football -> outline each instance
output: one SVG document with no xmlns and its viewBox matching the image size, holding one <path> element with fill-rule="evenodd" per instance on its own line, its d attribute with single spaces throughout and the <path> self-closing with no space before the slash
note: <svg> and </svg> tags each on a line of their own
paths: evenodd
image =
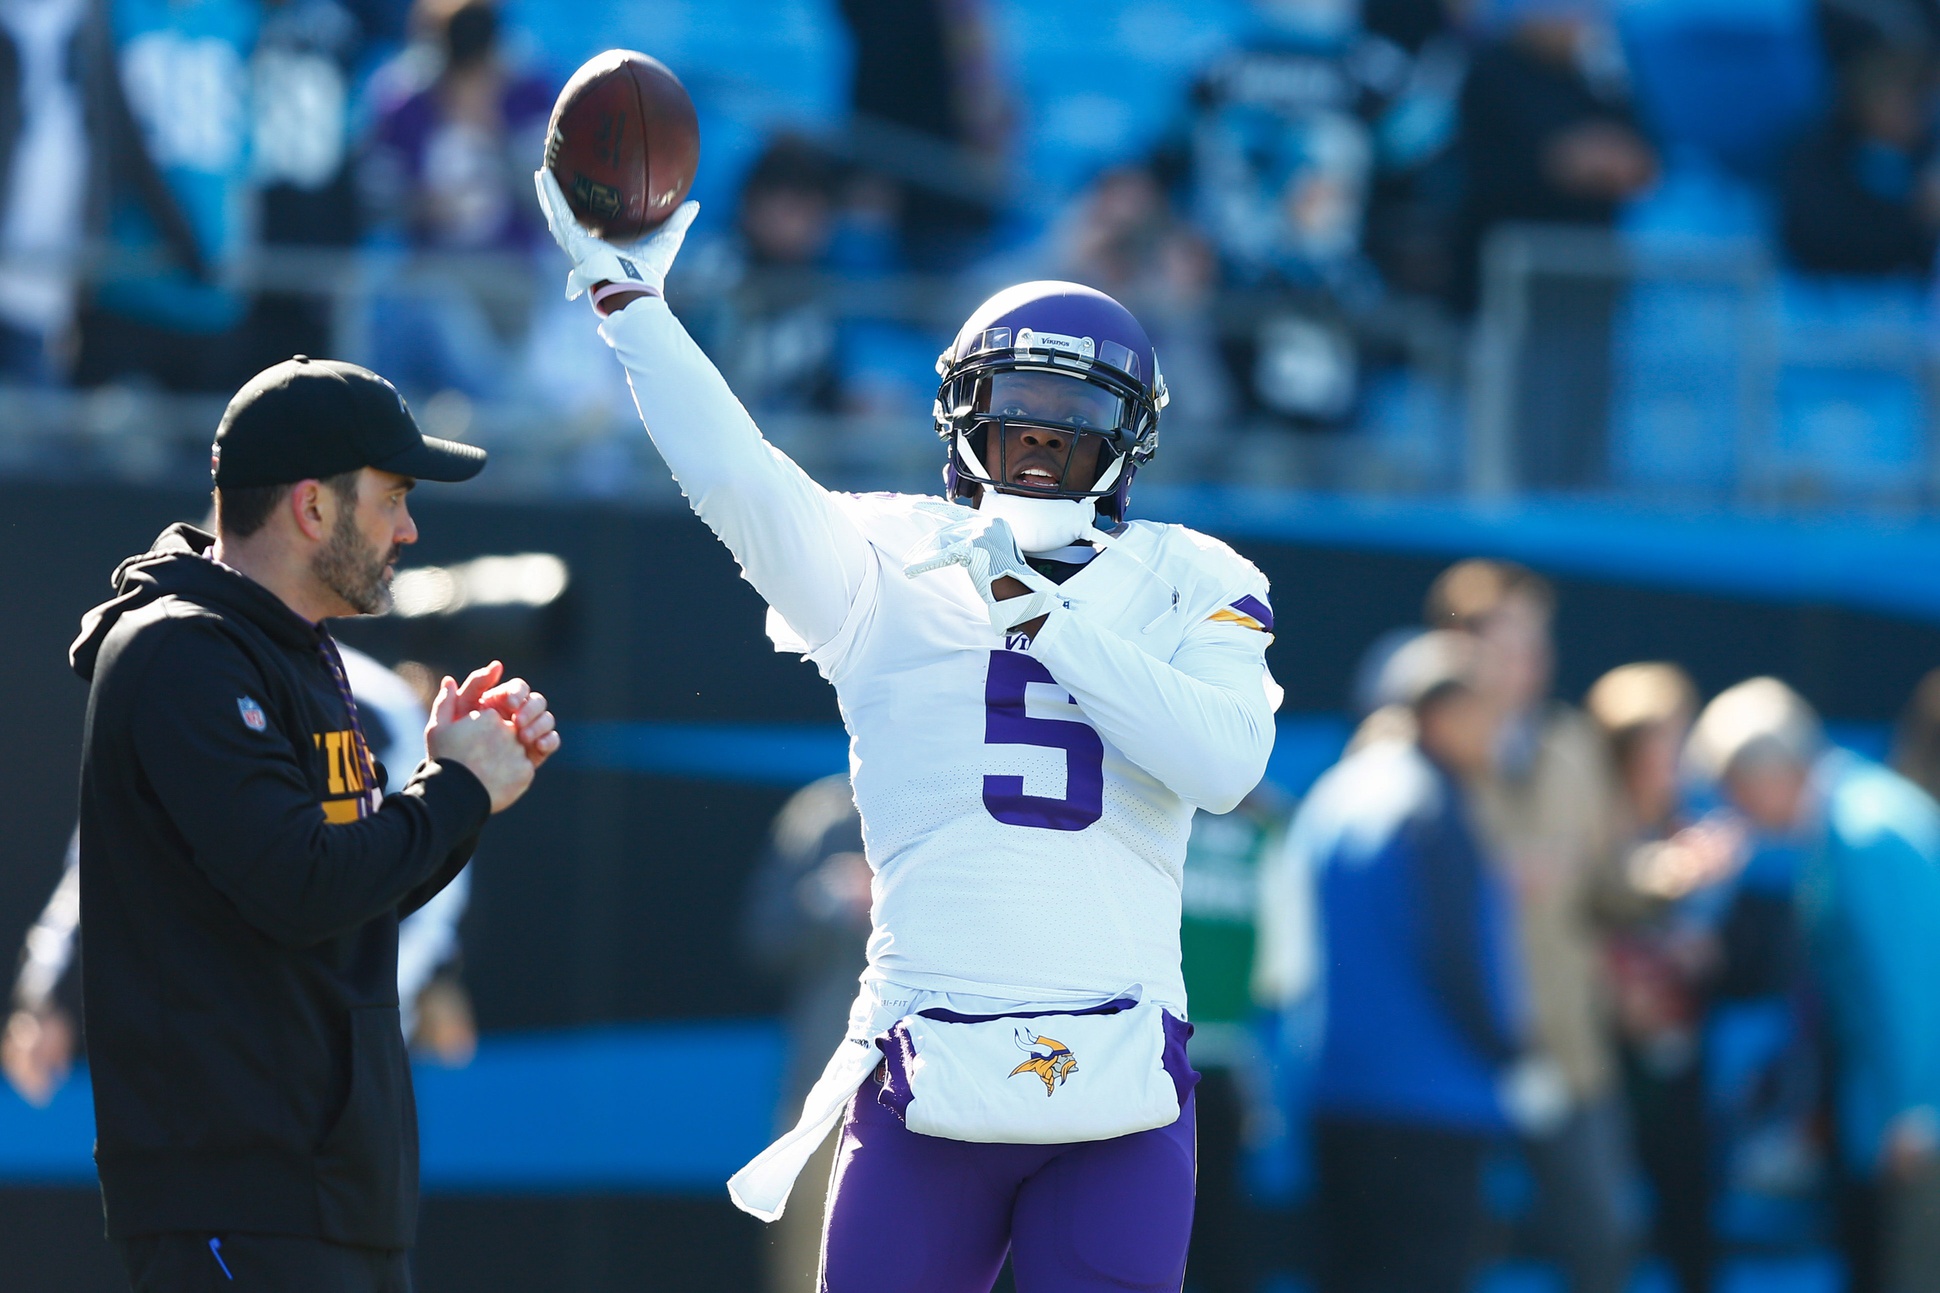
<svg viewBox="0 0 1940 1293">
<path fill-rule="evenodd" d="M 631 50 L 608 50 L 582 65 L 559 93 L 548 123 L 544 159 L 582 227 L 608 242 L 627 243 L 640 239 L 664 221 L 686 196 L 693 180 L 699 153 L 698 125 L 692 100 L 674 73 L 658 60 Z"/>
</svg>

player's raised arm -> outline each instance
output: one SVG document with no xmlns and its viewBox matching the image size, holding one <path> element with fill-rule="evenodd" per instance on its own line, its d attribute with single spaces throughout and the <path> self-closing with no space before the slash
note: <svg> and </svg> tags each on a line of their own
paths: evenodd
<svg viewBox="0 0 1940 1293">
<path fill-rule="evenodd" d="M 599 330 L 625 366 L 643 424 L 697 513 L 733 552 L 751 583 L 811 647 L 835 637 L 870 569 L 870 547 L 828 493 L 764 437 L 714 366 L 667 307 L 661 286 L 699 206 L 689 201 L 645 241 L 622 250 L 600 241 L 578 225 L 549 170 L 536 174 L 540 200 L 555 239 L 574 260 L 567 296 L 591 289 L 595 308 L 608 313 Z"/>
</svg>

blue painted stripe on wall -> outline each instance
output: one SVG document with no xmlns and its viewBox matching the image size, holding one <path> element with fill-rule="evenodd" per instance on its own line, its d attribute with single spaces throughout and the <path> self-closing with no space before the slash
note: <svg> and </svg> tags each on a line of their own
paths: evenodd
<svg viewBox="0 0 1940 1293">
<path fill-rule="evenodd" d="M 848 769 L 848 739 L 842 726 L 830 724 L 691 723 L 657 722 L 592 722 L 571 724 L 561 755 L 571 764 L 592 769 L 793 786 Z"/>
<path fill-rule="evenodd" d="M 419 1105 L 422 1179 L 427 1191 L 638 1191 L 710 1194 L 770 1140 L 774 1126 L 784 1058 L 783 1033 L 773 1020 L 654 1024 L 484 1038 L 472 1064 L 459 1071 L 421 1065 L 414 1072 Z M 33 1109 L 0 1084 L 0 1182 L 86 1184 L 94 1181 L 92 1102 L 86 1071 L 80 1068 L 47 1109 Z"/>
<path fill-rule="evenodd" d="M 1141 504 L 1153 514 L 1234 539 L 1257 538 L 1339 548 L 1415 553 L 1448 558 L 1475 555 L 1517 559 L 1539 569 L 1638 585 L 1786 603 L 1824 604 L 1940 622 L 1940 523 L 1911 518 L 1901 521 L 1870 515 L 1778 518 L 1723 511 L 1697 512 L 1574 498 L 1525 498 L 1493 505 L 1455 499 L 1393 500 L 1315 495 L 1290 496 L 1278 489 L 1140 485 Z"/>
<path fill-rule="evenodd" d="M 793 787 L 847 769 L 847 737 L 840 726 L 715 723 L 602 722 L 572 724 L 568 730 L 566 751 L 575 765 L 592 769 Z M 1343 715 L 1280 715 L 1266 777 L 1291 794 L 1303 794 L 1339 756 L 1353 728 Z M 1871 758 L 1884 759 L 1891 739 L 1887 725 L 1875 723 L 1831 723 L 1828 727 L 1834 740 Z"/>
<path fill-rule="evenodd" d="M 839 725 L 731 723 L 593 722 L 570 724 L 561 757 L 576 766 L 599 770 L 794 787 L 848 769 L 848 736 Z M 1291 793 L 1301 793 L 1336 759 L 1352 728 L 1337 715 L 1281 715 L 1267 776 Z"/>
</svg>

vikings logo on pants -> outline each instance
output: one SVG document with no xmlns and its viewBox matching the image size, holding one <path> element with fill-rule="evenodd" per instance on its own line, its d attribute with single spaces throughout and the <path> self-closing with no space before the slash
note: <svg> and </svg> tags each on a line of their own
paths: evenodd
<svg viewBox="0 0 1940 1293">
<path fill-rule="evenodd" d="M 1031 1057 L 1017 1066 L 1008 1076 L 1013 1077 L 1026 1072 L 1035 1073 L 1046 1086 L 1047 1097 L 1053 1094 L 1056 1086 L 1062 1084 L 1077 1067 L 1073 1051 L 1061 1042 L 1047 1037 L 1034 1035 L 1026 1030 L 1018 1030 L 1014 1035 L 1019 1047 Z M 1048 1053 L 1038 1053 L 1036 1046 L 1048 1047 Z"/>
</svg>

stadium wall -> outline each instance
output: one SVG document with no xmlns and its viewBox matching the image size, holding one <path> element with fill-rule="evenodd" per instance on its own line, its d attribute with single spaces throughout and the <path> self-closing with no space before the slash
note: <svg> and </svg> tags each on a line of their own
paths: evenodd
<svg viewBox="0 0 1940 1293">
<path fill-rule="evenodd" d="M 405 564 L 450 563 L 486 553 L 555 552 L 569 564 L 572 584 L 556 604 L 344 625 L 341 636 L 387 660 L 410 656 L 453 671 L 498 655 L 544 688 L 582 753 L 548 769 L 529 798 L 488 833 L 465 931 L 466 973 L 487 1038 L 596 1026 L 770 1018 L 779 1004 L 775 989 L 743 969 L 736 936 L 743 880 L 792 781 L 841 759 L 833 696 L 809 666 L 771 651 L 761 633 L 762 605 L 718 544 L 691 515 L 584 504 L 464 503 L 460 492 L 428 486 L 413 500 L 425 536 Z M 70 826 L 85 689 L 66 667 L 65 651 L 82 611 L 108 594 L 108 573 L 170 522 L 203 514 L 204 496 L 80 482 L 0 483 L 0 514 L 18 557 L 0 572 L 8 620 L 0 657 L 25 738 L 0 744 L 0 775 L 10 791 L 0 846 L 0 947 L 13 948 L 54 883 Z M 760 1229 L 705 1188 L 553 1182 L 439 1187 L 428 1197 L 420 1271 L 423 1289 L 636 1288 L 643 1268 L 669 1273 L 666 1287 L 754 1288 Z M 1836 720 L 1890 720 L 1920 675 L 1940 660 L 1940 626 L 1881 614 L 1561 577 L 1559 692 L 1575 696 L 1603 669 L 1634 658 L 1680 659 L 1709 691 L 1761 671 L 1787 676 Z M 1381 631 L 1413 621 L 1443 556 L 1240 537 L 1235 540 L 1270 573 L 1280 633 L 1272 659 L 1293 716 L 1339 712 L 1360 650 Z M 17 1180 L 0 1189 L 0 1252 L 9 1255 L 8 1288 L 75 1290 L 117 1287 L 99 1235 L 99 1204 L 81 1179 L 52 1185 Z M 701 1056 L 693 1081 L 710 1081 Z"/>
</svg>

